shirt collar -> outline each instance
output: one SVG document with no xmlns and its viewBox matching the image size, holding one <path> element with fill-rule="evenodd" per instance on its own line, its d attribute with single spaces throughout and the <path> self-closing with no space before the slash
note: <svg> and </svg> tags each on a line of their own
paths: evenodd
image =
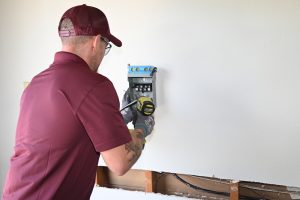
<svg viewBox="0 0 300 200">
<path fill-rule="evenodd" d="M 54 57 L 54 61 L 53 63 L 54 65 L 57 64 L 71 63 L 75 63 L 84 65 L 88 68 L 89 68 L 88 64 L 80 57 L 77 55 L 69 52 L 61 51 L 59 52 L 57 52 Z"/>
</svg>

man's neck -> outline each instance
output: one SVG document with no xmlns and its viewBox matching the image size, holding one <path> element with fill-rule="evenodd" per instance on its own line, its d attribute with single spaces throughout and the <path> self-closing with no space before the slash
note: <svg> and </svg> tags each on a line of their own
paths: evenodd
<svg viewBox="0 0 300 200">
<path fill-rule="evenodd" d="M 88 65 L 91 70 L 91 65 L 89 55 L 88 57 L 88 52 L 86 51 L 81 50 L 83 49 L 76 47 L 78 48 L 76 48 L 72 46 L 63 45 L 62 47 L 62 51 L 72 53 L 82 58 Z"/>
</svg>

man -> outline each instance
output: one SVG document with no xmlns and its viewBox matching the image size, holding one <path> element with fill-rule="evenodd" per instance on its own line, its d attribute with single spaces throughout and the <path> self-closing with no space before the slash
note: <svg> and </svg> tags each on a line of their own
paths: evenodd
<svg viewBox="0 0 300 200">
<path fill-rule="evenodd" d="M 3 200 L 9 199 L 34 200 L 40 199 L 44 200 L 53 199 L 57 200 L 76 199 L 80 200 L 89 199 L 94 185 L 96 169 L 100 153 L 110 170 L 119 175 L 125 174 L 138 159 L 144 146 L 145 137 L 151 133 L 154 125 L 153 117 L 147 117 L 134 110 L 129 109 L 121 115 L 119 111 L 119 102 L 113 84 L 105 77 L 97 73 L 98 68 L 103 58 L 111 48 L 111 42 L 120 48 L 122 42 L 111 34 L 107 20 L 103 12 L 96 8 L 84 5 L 71 8 L 65 12 L 60 21 L 58 29 L 62 42 L 62 51 L 57 53 L 50 67 L 33 78 L 30 84 L 25 90 L 22 96 L 20 113 L 17 127 L 14 154 L 11 159 L 10 167 L 3 192 Z M 130 134 L 125 123 L 134 120 L 135 128 Z M 124 104 L 129 103 L 127 92 L 123 100 Z"/>
</svg>

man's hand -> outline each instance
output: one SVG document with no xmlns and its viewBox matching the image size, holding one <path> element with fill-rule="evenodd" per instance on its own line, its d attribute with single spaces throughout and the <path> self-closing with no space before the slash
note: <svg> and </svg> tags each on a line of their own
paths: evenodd
<svg viewBox="0 0 300 200">
<path fill-rule="evenodd" d="M 146 137 L 151 134 L 152 131 L 155 124 L 154 117 L 152 116 L 144 116 L 143 114 L 136 110 L 135 106 L 129 106 L 129 107 L 121 111 L 121 113 L 123 117 L 125 123 L 127 124 L 132 121 L 135 128 L 136 129 L 141 129 L 143 132 L 144 137 Z M 122 103 L 122 108 L 123 108 L 127 105 L 132 102 L 129 95 L 129 87 L 123 96 Z"/>
<path fill-rule="evenodd" d="M 134 125 L 135 129 L 141 129 L 143 130 L 143 134 L 145 138 L 146 137 L 151 134 L 152 131 L 155 124 L 154 118 L 151 114 L 151 116 L 145 116 L 138 111 L 137 112 L 137 118 L 135 122 L 134 121 Z"/>
<path fill-rule="evenodd" d="M 129 107 L 121 111 L 121 113 L 123 117 L 125 123 L 127 124 L 132 121 L 136 118 L 136 110 L 135 110 L 129 106 Z M 129 87 L 123 96 L 122 103 L 122 108 L 123 108 L 130 103 L 131 103 L 131 100 L 129 94 Z"/>
</svg>

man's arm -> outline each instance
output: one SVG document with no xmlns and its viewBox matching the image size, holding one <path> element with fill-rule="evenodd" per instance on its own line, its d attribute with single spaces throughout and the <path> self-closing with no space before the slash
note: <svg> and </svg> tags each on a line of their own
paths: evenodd
<svg viewBox="0 0 300 200">
<path fill-rule="evenodd" d="M 120 176 L 123 175 L 133 166 L 140 156 L 142 152 L 145 141 L 144 135 L 142 129 L 133 129 L 135 130 L 130 130 L 131 138 L 132 136 L 132 141 L 128 143 L 103 152 L 101 152 L 101 154 L 106 164 L 111 171 Z"/>
<path fill-rule="evenodd" d="M 142 152 L 145 142 L 145 137 L 151 134 L 152 131 L 155 124 L 154 117 L 152 116 L 145 116 L 136 110 L 134 110 L 131 108 L 127 108 L 121 112 L 124 122 L 127 124 L 132 121 L 135 128 L 134 130 L 130 130 L 131 138 L 132 136 L 132 141 L 128 143 L 100 153 L 101 154 L 106 164 L 112 172 L 118 175 L 124 175 L 136 162 L 139 158 Z M 123 97 L 122 103 L 122 107 L 128 105 L 131 101 L 129 95 L 129 88 L 125 93 Z"/>
</svg>

